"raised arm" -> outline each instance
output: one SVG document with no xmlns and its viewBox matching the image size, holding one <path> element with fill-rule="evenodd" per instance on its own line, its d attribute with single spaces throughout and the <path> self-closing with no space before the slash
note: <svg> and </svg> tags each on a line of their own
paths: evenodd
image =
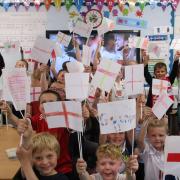
<svg viewBox="0 0 180 180">
<path fill-rule="evenodd" d="M 26 180 L 38 180 L 38 179 L 33 170 L 31 162 L 32 156 L 32 152 L 30 148 L 28 149 L 26 149 L 22 146 L 17 148 L 17 152 L 16 153 L 21 165 L 21 173 L 23 177 L 25 177 Z"/>
<path fill-rule="evenodd" d="M 7 114 L 7 118 L 13 122 L 17 125 L 18 125 L 19 119 L 18 117 L 14 115 L 8 103 L 4 101 L 1 101 L 0 104 L 0 109 L 3 111 L 1 112 L 5 114 L 5 117 Z"/>
</svg>

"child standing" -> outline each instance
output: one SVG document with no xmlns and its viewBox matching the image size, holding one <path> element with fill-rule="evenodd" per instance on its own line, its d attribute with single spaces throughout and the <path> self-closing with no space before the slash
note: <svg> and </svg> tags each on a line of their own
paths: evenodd
<svg viewBox="0 0 180 180">
<path fill-rule="evenodd" d="M 111 144 L 106 144 L 99 146 L 99 147 L 96 154 L 97 156 L 97 169 L 98 173 L 90 175 L 88 173 L 86 170 L 86 168 L 87 166 L 85 161 L 81 159 L 78 159 L 76 166 L 78 174 L 79 174 L 80 180 L 125 180 L 135 178 L 134 172 L 138 169 L 137 157 L 136 156 L 132 156 L 130 157 L 126 167 L 126 174 L 119 174 L 118 172 L 121 167 L 122 163 L 122 155 L 118 145 Z"/>
<path fill-rule="evenodd" d="M 27 149 L 22 146 L 17 149 L 17 155 L 19 160 L 21 164 L 21 167 L 26 179 L 37 180 L 47 179 L 56 180 L 60 179 L 63 180 L 67 180 L 67 177 L 59 173 L 58 174 L 55 168 L 57 164 L 57 160 L 60 153 L 60 147 L 58 142 L 54 135 L 50 135 L 52 134 L 41 132 L 43 133 L 39 133 L 32 137 L 31 143 L 30 147 Z M 26 139 L 31 137 L 25 137 Z"/>
<path fill-rule="evenodd" d="M 57 171 L 67 175 L 70 179 L 74 180 L 72 176 L 72 162 L 69 150 L 69 133 L 67 129 L 65 128 L 57 128 L 49 129 L 46 121 L 44 117 L 43 116 L 44 112 L 43 103 L 57 101 L 61 100 L 60 99 L 60 97 L 58 93 L 54 91 L 50 90 L 45 90 L 47 91 L 43 91 L 40 96 L 39 99 L 40 104 L 39 109 L 41 113 L 39 113 L 35 115 L 31 118 L 31 123 L 34 131 L 35 130 L 37 133 L 42 132 L 48 132 L 56 137 L 59 143 L 62 150 L 61 153 L 60 158 L 59 156 L 58 161 L 56 169 Z M 18 121 L 18 126 L 17 128 L 19 133 L 21 134 L 25 131 L 27 127 L 26 123 L 22 120 L 23 121 Z"/>
<path fill-rule="evenodd" d="M 169 82 L 168 87 L 168 93 L 170 98 L 173 99 L 172 84 L 173 84 L 177 74 L 178 68 L 178 61 L 176 60 L 175 59 L 172 70 L 169 76 L 167 74 L 167 68 L 165 63 L 160 62 L 155 64 L 154 69 L 154 78 L 162 80 L 165 80 Z M 149 72 L 148 70 L 148 66 L 149 56 L 144 53 L 144 58 L 143 56 L 144 64 L 144 73 L 145 79 L 149 86 L 150 86 L 149 91 L 149 92 L 146 105 L 150 107 L 153 107 L 154 104 L 157 99 L 157 96 L 153 95 L 152 92 L 152 84 L 153 78 Z"/>
<path fill-rule="evenodd" d="M 157 119 L 151 119 L 151 121 L 146 121 L 143 128 L 141 128 L 141 131 L 138 140 L 138 147 L 141 153 L 143 153 L 139 156 L 143 159 L 144 163 L 145 179 L 146 180 L 162 180 L 163 178 L 164 164 L 164 147 L 165 139 L 167 132 L 167 126 L 164 120 L 164 119 L 159 120 Z M 147 141 L 145 141 L 145 138 L 147 132 Z"/>
</svg>

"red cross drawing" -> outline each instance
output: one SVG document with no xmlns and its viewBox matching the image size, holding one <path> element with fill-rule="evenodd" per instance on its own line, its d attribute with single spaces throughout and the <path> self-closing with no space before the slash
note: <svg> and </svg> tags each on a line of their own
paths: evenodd
<svg viewBox="0 0 180 180">
<path fill-rule="evenodd" d="M 163 96 L 160 96 L 158 101 L 160 102 L 165 109 L 168 109 L 169 108 L 165 101 L 164 100 L 165 94 L 161 95 Z"/>
<path fill-rule="evenodd" d="M 31 101 L 37 101 L 36 96 L 36 95 L 40 95 L 41 93 L 41 91 L 36 91 L 36 88 L 33 87 L 31 90 L 31 94 L 30 92 L 31 97 Z"/>
<path fill-rule="evenodd" d="M 160 91 L 161 94 L 163 90 L 167 90 L 167 86 L 163 86 L 163 82 L 165 81 L 161 80 L 160 83 L 160 85 L 155 85 L 157 84 L 153 85 L 153 88 L 161 90 Z"/>
<path fill-rule="evenodd" d="M 168 153 L 167 158 L 167 162 L 180 162 L 180 153 Z"/>
<path fill-rule="evenodd" d="M 65 102 L 62 101 L 61 103 L 62 105 L 62 110 L 64 111 L 60 112 L 53 112 L 45 113 L 46 116 L 64 116 L 65 120 L 66 127 L 69 128 L 69 125 L 68 116 L 79 117 L 77 118 L 82 118 L 82 115 L 78 114 L 74 112 L 68 112 L 66 107 Z"/>
<path fill-rule="evenodd" d="M 134 68 L 132 66 L 132 70 L 131 74 L 132 80 L 130 81 L 125 82 L 127 83 L 131 83 L 132 91 L 134 90 L 134 84 L 137 83 L 141 83 L 143 81 L 135 81 L 134 78 Z"/>
<path fill-rule="evenodd" d="M 102 73 L 108 76 L 113 77 L 117 75 L 116 73 L 110 72 L 102 68 L 98 68 L 97 71 Z"/>
</svg>

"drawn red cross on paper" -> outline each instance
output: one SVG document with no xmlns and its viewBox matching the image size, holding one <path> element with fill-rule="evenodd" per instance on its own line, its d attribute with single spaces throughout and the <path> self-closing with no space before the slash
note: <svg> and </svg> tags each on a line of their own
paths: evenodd
<svg viewBox="0 0 180 180">
<path fill-rule="evenodd" d="M 97 71 L 102 73 L 108 76 L 113 77 L 117 75 L 117 74 L 109 71 L 102 68 L 98 68 Z"/>
<path fill-rule="evenodd" d="M 161 94 L 163 90 L 167 90 L 167 86 L 164 85 L 164 80 L 162 80 L 161 79 L 160 84 L 156 84 L 152 86 L 154 87 L 152 88 L 159 89 L 159 90 Z"/>
<path fill-rule="evenodd" d="M 167 158 L 167 162 L 180 162 L 180 153 L 168 153 Z"/>
<path fill-rule="evenodd" d="M 133 80 L 125 82 L 127 83 L 131 83 L 132 92 L 134 89 L 134 84 L 137 83 L 141 83 L 143 81 L 140 80 L 136 81 L 138 80 L 134 80 L 134 68 L 132 67 L 131 75 L 131 79 Z"/>
<path fill-rule="evenodd" d="M 158 101 L 160 102 L 158 103 L 161 103 L 163 107 L 167 110 L 169 108 L 164 99 L 166 95 L 167 94 L 163 94 L 163 95 L 159 97 Z"/>
<path fill-rule="evenodd" d="M 41 94 L 41 90 L 39 91 L 40 90 L 36 91 L 36 88 L 32 88 L 31 91 L 30 96 L 31 94 L 31 101 L 37 101 L 38 99 L 37 100 L 36 95 L 40 95 Z"/>
<path fill-rule="evenodd" d="M 68 116 L 74 116 L 72 117 L 82 118 L 82 115 L 79 114 L 74 112 L 69 112 L 66 107 L 65 102 L 61 102 L 62 106 L 62 112 L 53 112 L 45 113 L 46 118 L 48 116 L 64 116 L 65 120 L 66 127 L 69 128 L 69 125 Z"/>
</svg>

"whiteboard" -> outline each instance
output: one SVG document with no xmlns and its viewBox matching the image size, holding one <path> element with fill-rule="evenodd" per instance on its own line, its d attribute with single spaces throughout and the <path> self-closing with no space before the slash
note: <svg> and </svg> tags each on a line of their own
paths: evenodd
<svg viewBox="0 0 180 180">
<path fill-rule="evenodd" d="M 0 15 L 0 33 L 0 43 L 2 46 L 4 42 L 11 41 L 19 41 L 21 46 L 23 47 L 23 50 L 28 50 L 33 47 L 35 40 L 38 35 L 42 36 L 46 36 L 45 35 L 47 20 L 47 13 L 45 12 L 7 12 L 1 12 Z"/>
</svg>

